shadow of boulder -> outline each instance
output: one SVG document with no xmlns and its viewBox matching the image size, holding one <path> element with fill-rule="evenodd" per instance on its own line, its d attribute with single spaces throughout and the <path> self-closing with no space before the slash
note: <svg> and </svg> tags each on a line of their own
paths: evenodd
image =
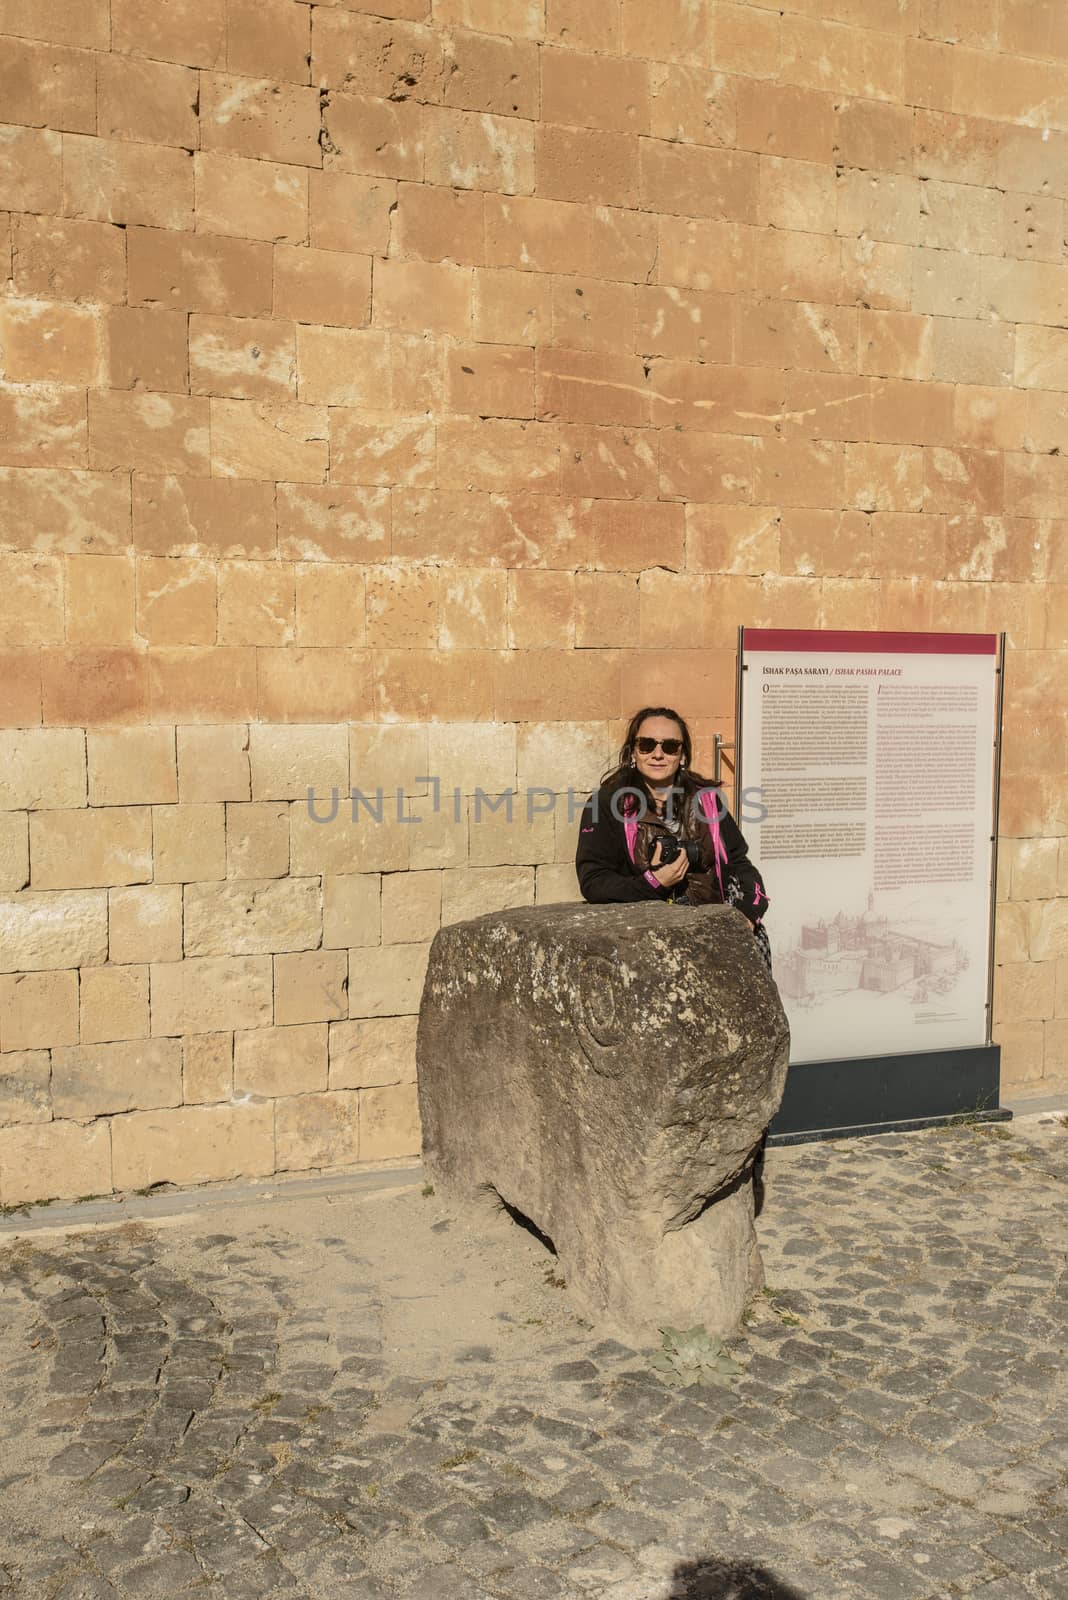
<svg viewBox="0 0 1068 1600">
<path fill-rule="evenodd" d="M 801 1592 L 779 1578 L 767 1568 L 748 1562 L 726 1562 L 712 1556 L 676 1565 L 672 1578 L 672 1587 L 667 1600 L 808 1600 Z"/>
</svg>

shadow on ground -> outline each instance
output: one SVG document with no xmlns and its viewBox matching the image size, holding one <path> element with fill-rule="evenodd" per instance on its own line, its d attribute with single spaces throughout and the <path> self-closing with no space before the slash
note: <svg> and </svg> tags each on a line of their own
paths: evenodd
<svg viewBox="0 0 1068 1600">
<path fill-rule="evenodd" d="M 808 1600 L 801 1592 L 781 1580 L 767 1568 L 746 1562 L 723 1562 L 713 1557 L 706 1557 L 676 1566 L 672 1576 L 672 1588 L 665 1600 Z"/>
</svg>

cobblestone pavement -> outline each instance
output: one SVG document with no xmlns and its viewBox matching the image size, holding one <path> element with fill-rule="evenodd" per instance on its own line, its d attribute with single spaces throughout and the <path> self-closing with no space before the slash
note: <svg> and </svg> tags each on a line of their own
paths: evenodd
<svg viewBox="0 0 1068 1600">
<path fill-rule="evenodd" d="M 1068 1384 L 1063 1369 L 1068 1283 L 1068 1132 L 1063 1118 L 772 1151 L 761 1231 L 769 1283 L 734 1350 L 747 1370 L 730 1388 L 670 1390 L 649 1370 L 647 1353 L 629 1351 L 573 1314 L 551 1255 L 506 1217 L 458 1210 L 415 1183 L 372 1194 L 259 1187 L 188 1214 L 44 1232 L 8 1217 L 0 1243 L 0 1594 L 43 1600 L 101 1600 L 114 1596 L 447 1600 L 800 1600 L 1066 1599 L 1068 1589 Z"/>
</svg>

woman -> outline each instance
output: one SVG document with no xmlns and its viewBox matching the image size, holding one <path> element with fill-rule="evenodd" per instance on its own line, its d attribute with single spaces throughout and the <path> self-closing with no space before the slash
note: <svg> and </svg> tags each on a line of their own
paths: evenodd
<svg viewBox="0 0 1068 1600">
<path fill-rule="evenodd" d="M 750 922 L 766 963 L 771 966 L 770 949 L 762 921 L 768 902 L 761 875 L 748 858 L 746 842 L 724 805 L 719 787 L 692 770 L 692 739 L 684 720 L 670 707 L 645 707 L 632 717 L 617 763 L 583 811 L 576 855 L 576 871 L 584 899 L 596 903 L 645 900 L 694 905 L 724 902 L 737 908 Z"/>
</svg>

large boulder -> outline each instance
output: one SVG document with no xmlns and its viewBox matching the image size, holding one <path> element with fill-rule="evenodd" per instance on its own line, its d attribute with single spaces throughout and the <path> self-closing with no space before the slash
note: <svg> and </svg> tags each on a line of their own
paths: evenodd
<svg viewBox="0 0 1068 1600">
<path fill-rule="evenodd" d="M 417 1055 L 425 1166 L 443 1191 L 472 1199 L 491 1190 L 553 1241 L 574 1299 L 586 1315 L 634 1339 L 655 1341 L 659 1326 L 701 1324 L 722 1336 L 737 1329 L 748 1296 L 763 1284 L 754 1226 L 752 1163 L 759 1141 L 781 1099 L 790 1047 L 786 1016 L 745 918 L 727 906 L 677 907 L 643 903 L 604 906 L 551 905 L 492 914 L 441 929 L 433 944 L 420 1012 Z"/>
</svg>

